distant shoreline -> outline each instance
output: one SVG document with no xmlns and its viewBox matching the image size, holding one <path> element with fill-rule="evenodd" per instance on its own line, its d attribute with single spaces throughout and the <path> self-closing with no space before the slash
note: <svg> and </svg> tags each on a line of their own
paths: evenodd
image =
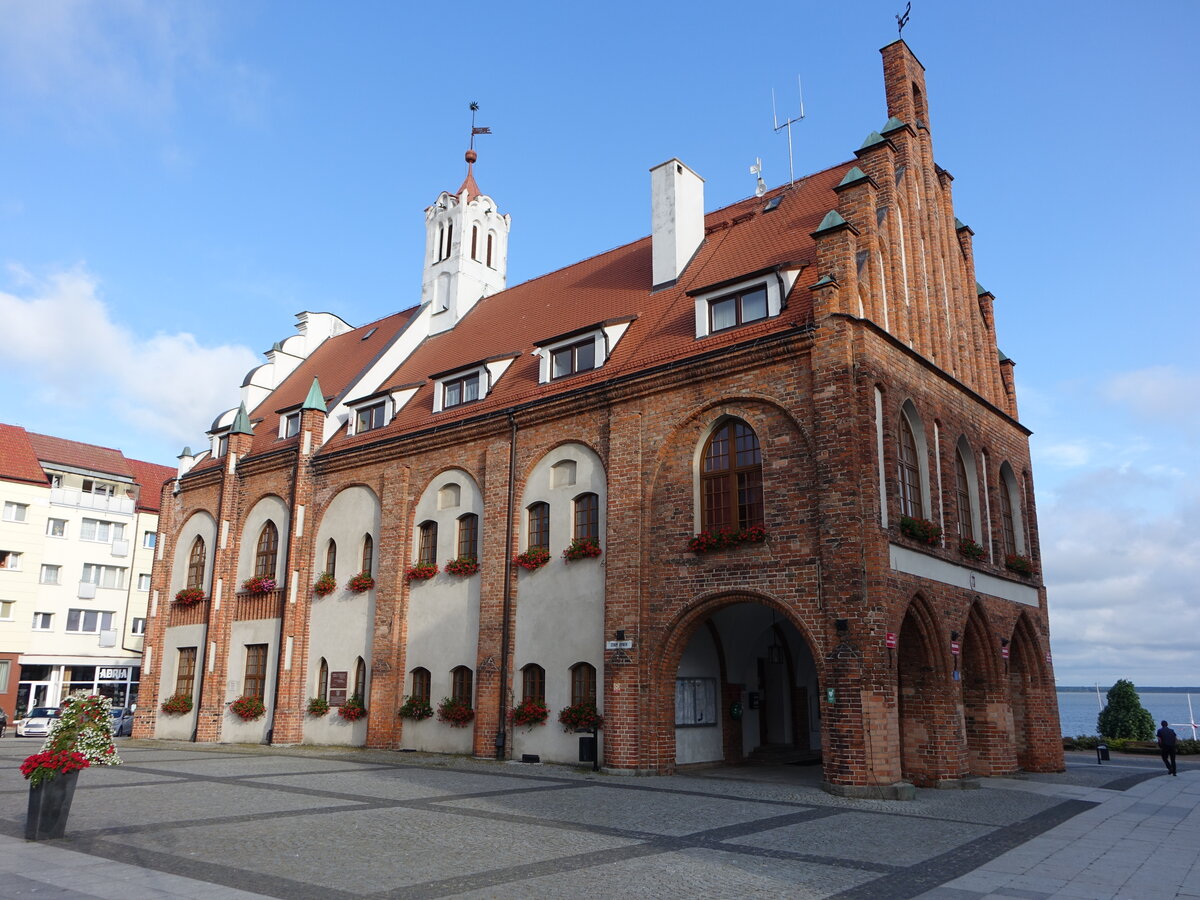
<svg viewBox="0 0 1200 900">
<path fill-rule="evenodd" d="M 1167 693 L 1200 694 L 1200 687 L 1170 687 L 1148 686 L 1140 686 L 1135 688 L 1139 693 Z M 1095 685 L 1086 686 L 1056 685 L 1056 692 L 1062 693 L 1077 692 L 1094 693 L 1097 689 Z M 1111 686 L 1101 686 L 1100 691 L 1107 692 Z"/>
</svg>

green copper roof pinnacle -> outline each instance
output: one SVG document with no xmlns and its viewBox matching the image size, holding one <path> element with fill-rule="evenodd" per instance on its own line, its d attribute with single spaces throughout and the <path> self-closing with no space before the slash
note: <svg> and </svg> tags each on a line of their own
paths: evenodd
<svg viewBox="0 0 1200 900">
<path fill-rule="evenodd" d="M 859 167 L 856 166 L 849 170 L 837 187 L 847 186 L 869 178 Z"/>
<path fill-rule="evenodd" d="M 872 131 L 863 142 L 859 149 L 862 150 L 880 143 L 885 142 L 885 138 L 877 131 Z"/>
<path fill-rule="evenodd" d="M 906 124 L 901 120 L 894 116 L 890 117 L 881 130 L 880 134 L 886 134 L 891 131 L 906 127 Z"/>
<path fill-rule="evenodd" d="M 830 210 L 824 217 L 814 233 L 817 233 L 843 226 L 848 226 L 849 223 L 835 210 Z"/>
<path fill-rule="evenodd" d="M 301 407 L 301 411 L 306 410 L 314 409 L 327 414 L 327 407 L 318 380 L 315 376 L 306 397 Z"/>
<path fill-rule="evenodd" d="M 252 435 L 253 433 L 251 424 L 244 403 L 240 404 L 238 412 L 230 429 L 229 434 L 245 434 Z"/>
</svg>

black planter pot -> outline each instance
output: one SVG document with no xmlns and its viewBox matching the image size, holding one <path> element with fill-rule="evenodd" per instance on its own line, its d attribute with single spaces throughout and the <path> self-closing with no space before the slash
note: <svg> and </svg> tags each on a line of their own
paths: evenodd
<svg viewBox="0 0 1200 900">
<path fill-rule="evenodd" d="M 25 836 L 26 840 L 36 841 L 63 837 L 78 777 L 79 771 L 73 771 L 66 773 L 61 773 L 52 779 L 37 786 L 31 786 L 29 796 Z"/>
</svg>

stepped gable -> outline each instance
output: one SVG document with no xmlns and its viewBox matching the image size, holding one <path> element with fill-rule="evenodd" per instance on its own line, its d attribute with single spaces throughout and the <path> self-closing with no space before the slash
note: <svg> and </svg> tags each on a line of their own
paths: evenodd
<svg viewBox="0 0 1200 900">
<path fill-rule="evenodd" d="M 282 444 L 298 441 L 298 436 L 286 439 L 279 438 L 279 411 L 299 408 L 307 396 L 314 377 L 318 379 L 325 396 L 340 399 L 362 372 L 384 352 L 417 312 L 417 306 L 405 310 L 325 340 L 261 403 L 249 413 L 255 434 L 250 454 L 266 452 Z"/>
<path fill-rule="evenodd" d="M 35 483 L 44 485 L 47 481 L 45 473 L 41 467 L 25 430 L 19 426 L 0 424 L 0 480 Z"/>
<path fill-rule="evenodd" d="M 118 450 L 35 433 L 28 433 L 29 440 L 38 460 L 45 462 L 54 463 L 122 477 L 133 478 L 134 472 L 128 459 Z"/>
<path fill-rule="evenodd" d="M 838 202 L 834 188 L 855 163 L 846 162 L 764 195 L 747 199 L 705 215 L 706 239 L 675 285 L 651 292 L 651 238 L 647 237 L 498 293 L 479 302 L 452 330 L 426 339 L 383 385 L 424 384 L 384 430 L 351 437 L 340 431 L 325 449 L 375 441 L 385 433 L 403 433 L 468 418 L 597 383 L 809 323 L 813 314 L 807 274 L 801 275 L 781 316 L 696 340 L 694 300 L 688 293 L 778 266 L 801 268 L 813 264 L 816 250 L 811 236 L 826 211 Z M 559 381 L 539 385 L 535 344 L 623 317 L 637 317 L 601 368 Z M 433 414 L 434 376 L 502 356 L 517 357 L 485 399 Z M 771 199 L 782 195 L 781 204 L 769 213 L 763 211 Z"/>
</svg>

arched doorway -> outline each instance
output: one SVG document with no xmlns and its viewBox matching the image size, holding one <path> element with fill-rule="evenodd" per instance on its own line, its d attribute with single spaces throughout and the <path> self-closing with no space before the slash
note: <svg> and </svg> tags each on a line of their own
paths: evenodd
<svg viewBox="0 0 1200 900">
<path fill-rule="evenodd" d="M 1046 673 L 1041 646 L 1028 616 L 1023 613 L 1018 619 L 1010 642 L 1007 685 L 1013 720 L 1013 741 L 1016 765 L 1030 771 L 1053 771 L 1061 769 L 1061 754 L 1053 751 L 1061 746 L 1056 694 Z"/>
<path fill-rule="evenodd" d="M 673 721 L 676 765 L 749 761 L 785 763 L 820 759 L 821 735 L 818 663 L 804 635 L 784 614 L 764 604 L 752 601 L 734 601 L 692 620 L 674 668 L 674 702 Z"/>
<path fill-rule="evenodd" d="M 972 774 L 986 776 L 1010 773 L 1017 767 L 1012 747 L 1012 714 L 1008 699 L 1007 686 L 1002 678 L 999 640 L 994 638 L 981 607 L 977 603 L 972 605 L 965 625 L 962 644 L 962 673 L 961 677 L 964 727 L 966 740 L 968 769 Z"/>
<path fill-rule="evenodd" d="M 943 780 L 960 778 L 965 772 L 961 718 L 956 699 L 952 675 L 946 664 L 942 646 L 943 632 L 925 601 L 919 595 L 910 602 L 900 628 L 897 652 L 897 676 L 902 776 L 916 786 L 933 786 Z"/>
</svg>

